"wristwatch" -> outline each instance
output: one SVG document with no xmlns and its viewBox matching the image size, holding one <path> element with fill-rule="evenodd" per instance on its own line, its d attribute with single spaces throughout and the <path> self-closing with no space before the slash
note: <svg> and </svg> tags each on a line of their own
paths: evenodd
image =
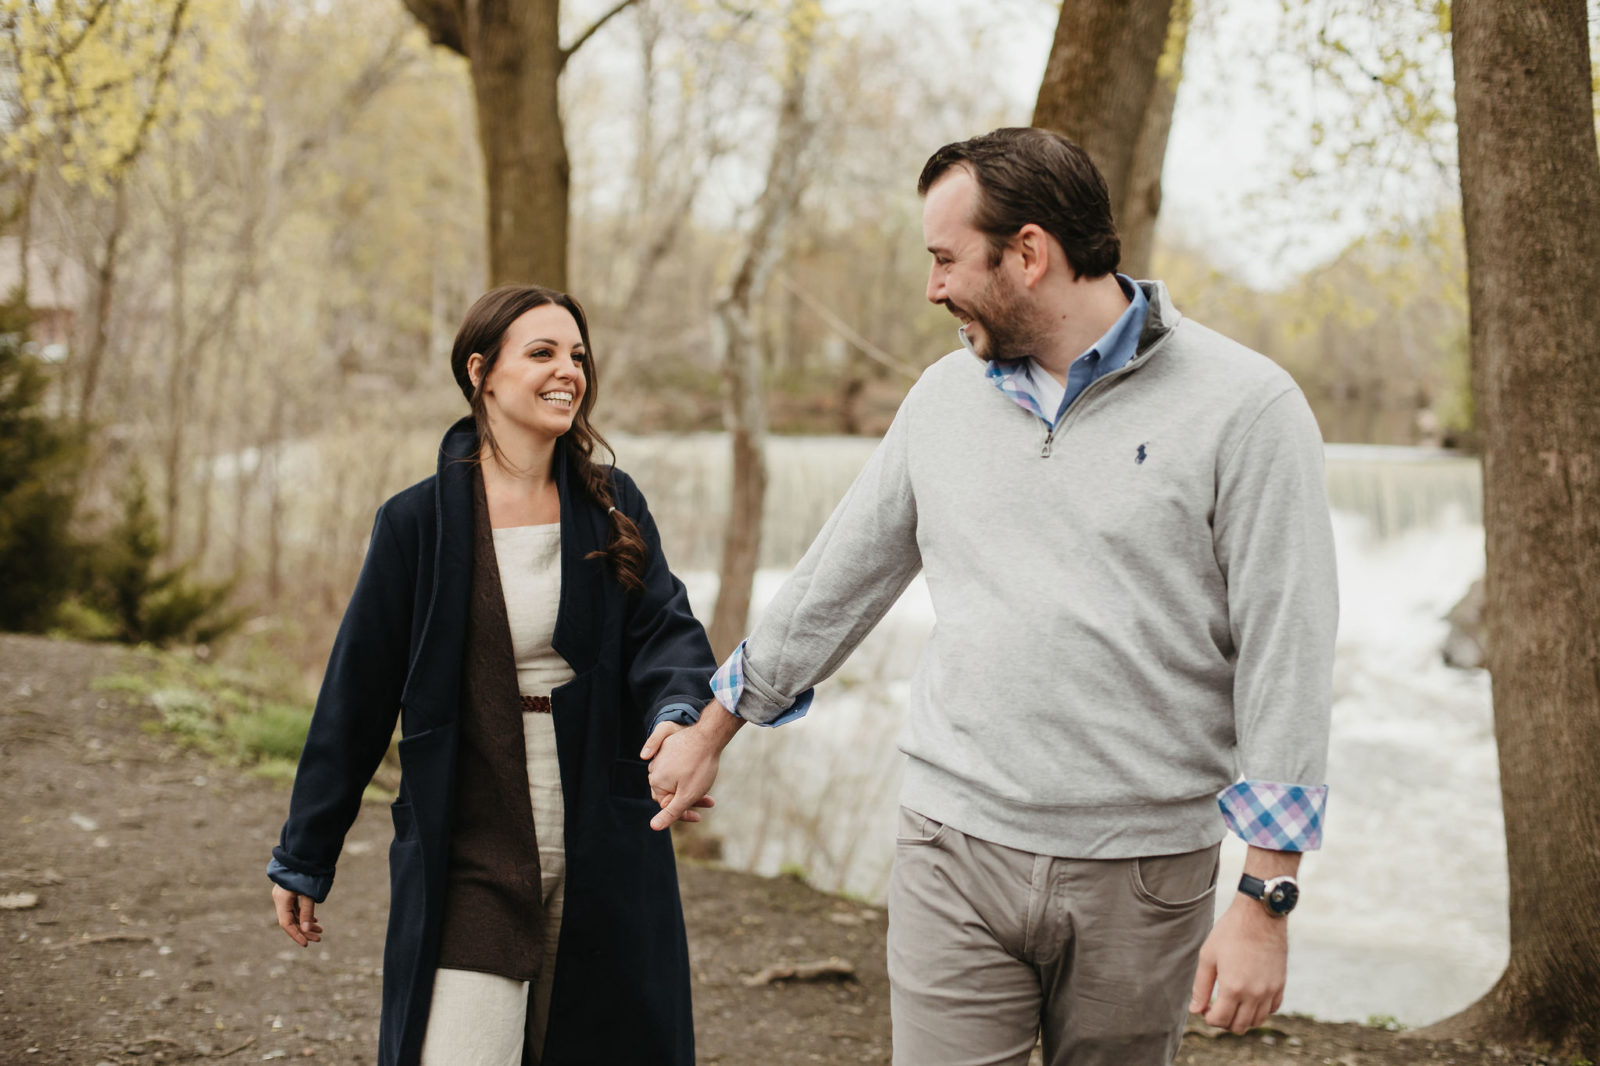
<svg viewBox="0 0 1600 1066">
<path fill-rule="evenodd" d="M 1291 876 L 1279 876 L 1265 881 L 1247 874 L 1242 876 L 1237 890 L 1254 899 L 1259 900 L 1269 915 L 1276 918 L 1286 917 L 1296 906 L 1299 898 L 1298 880 Z"/>
</svg>

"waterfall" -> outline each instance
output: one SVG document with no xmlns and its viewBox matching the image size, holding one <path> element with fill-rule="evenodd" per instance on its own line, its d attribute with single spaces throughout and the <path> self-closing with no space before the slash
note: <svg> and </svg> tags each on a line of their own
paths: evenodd
<svg viewBox="0 0 1600 1066">
<path fill-rule="evenodd" d="M 1470 524 L 1482 523 L 1481 477 L 1478 459 L 1440 449 L 1336 444 L 1326 448 L 1327 482 L 1331 509 L 1362 518 L 1379 541 L 1391 539 L 1417 528 L 1427 528 L 1454 514 Z M 650 502 L 669 558 L 677 569 L 717 570 L 721 539 L 706 532 L 727 515 L 730 451 L 723 433 L 680 436 L 612 437 L 620 466 L 634 477 Z M 768 478 L 760 566 L 771 569 L 792 569 L 876 446 L 876 439 L 853 437 L 770 437 L 767 444 Z"/>
</svg>

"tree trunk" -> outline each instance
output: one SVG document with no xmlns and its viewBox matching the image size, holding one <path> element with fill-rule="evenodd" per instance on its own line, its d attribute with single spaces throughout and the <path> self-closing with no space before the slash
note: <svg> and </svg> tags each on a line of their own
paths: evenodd
<svg viewBox="0 0 1600 1066">
<path fill-rule="evenodd" d="M 29 169 L 25 173 L 17 207 L 18 257 L 18 296 L 20 304 L 25 310 L 31 309 L 31 259 L 33 200 L 38 174 L 36 169 Z M 9 299 L 13 294 L 0 292 L 0 300 Z"/>
<path fill-rule="evenodd" d="M 168 339 L 168 372 L 166 416 L 171 421 L 164 456 L 165 478 L 164 520 L 166 553 L 170 564 L 180 555 L 179 546 L 181 507 L 184 491 L 187 433 L 195 369 L 188 358 L 187 285 L 188 233 L 182 183 L 182 155 L 175 148 L 169 161 L 169 196 L 167 221 L 170 228 L 169 262 L 171 290 L 170 325 L 171 335 Z"/>
<path fill-rule="evenodd" d="M 266 592 L 268 603 L 275 607 L 279 604 L 283 590 L 284 560 L 284 489 L 281 467 L 285 449 L 285 415 L 287 389 L 282 381 L 276 381 L 273 396 L 266 437 L 268 441 L 260 448 L 259 461 L 265 474 L 268 496 L 267 531 L 268 535 L 267 584 Z"/>
<path fill-rule="evenodd" d="M 82 363 L 78 410 L 80 435 L 86 436 L 92 422 L 94 402 L 109 339 L 109 323 L 114 297 L 120 242 L 127 224 L 127 193 L 125 176 L 118 175 L 114 180 L 112 221 L 104 240 L 104 250 L 96 274 L 96 293 L 93 317 Z"/>
<path fill-rule="evenodd" d="M 558 82 L 564 61 L 558 34 L 559 4 L 556 0 L 467 4 L 466 38 L 475 98 L 480 146 L 484 160 L 487 196 L 490 284 L 535 283 L 563 290 L 567 287 L 569 164 L 559 103 Z"/>
<path fill-rule="evenodd" d="M 1474 386 L 1484 448 L 1487 623 L 1510 879 L 1510 961 L 1501 979 L 1481 1001 L 1435 1028 L 1448 1035 L 1551 1046 L 1564 1054 L 1600 1059 L 1600 753 L 1600 418 L 1600 192 L 1584 0 L 1460 0 L 1451 7 Z"/>
<path fill-rule="evenodd" d="M 733 464 L 729 515 L 725 525 L 718 594 L 708 638 L 718 659 L 727 656 L 745 635 L 761 536 L 766 478 L 764 447 L 766 422 L 761 350 L 754 323 L 754 309 L 769 276 L 781 229 L 798 201 L 803 183 L 801 162 L 813 128 L 804 114 L 805 92 L 816 28 L 809 0 L 790 0 L 783 91 L 765 186 L 756 206 L 756 218 L 743 243 L 734 274 L 713 308 L 713 337 L 722 360 L 725 391 L 725 422 L 731 438 Z"/>
<path fill-rule="evenodd" d="M 1157 74 L 1135 146 L 1127 194 L 1121 211 L 1115 215 L 1121 244 L 1121 271 L 1135 278 L 1150 277 L 1156 227 L 1162 200 L 1162 176 L 1165 156 L 1182 69 L 1192 11 L 1192 0 L 1173 0 L 1165 48 L 1157 66 Z"/>
<path fill-rule="evenodd" d="M 716 346 L 724 350 L 723 377 L 732 462 L 729 515 L 724 531 L 717 597 L 708 636 L 718 660 L 726 657 L 745 635 L 759 553 L 767 472 L 765 462 L 766 422 L 760 356 L 749 308 L 726 302 L 714 311 Z"/>
<path fill-rule="evenodd" d="M 1075 0 L 1062 5 L 1056 33 L 1032 118 L 1033 126 L 1051 129 L 1070 137 L 1088 152 L 1107 182 L 1113 216 L 1120 225 L 1127 213 L 1137 146 L 1157 83 L 1157 66 L 1166 45 L 1173 0 Z"/>
<path fill-rule="evenodd" d="M 635 0 L 619 0 L 565 49 L 559 39 L 560 0 L 401 0 L 434 41 L 467 57 L 474 87 L 480 147 L 484 160 L 487 195 L 487 223 L 491 284 L 532 283 L 566 289 L 570 168 L 559 101 L 559 78 L 569 57 L 612 17 L 629 7 Z"/>
</svg>

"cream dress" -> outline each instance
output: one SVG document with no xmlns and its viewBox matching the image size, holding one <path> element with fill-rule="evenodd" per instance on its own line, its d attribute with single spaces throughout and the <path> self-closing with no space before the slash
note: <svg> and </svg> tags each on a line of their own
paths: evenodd
<svg viewBox="0 0 1600 1066">
<path fill-rule="evenodd" d="M 571 667 L 552 647 L 560 592 L 560 525 L 555 523 L 493 529 L 495 549 L 517 669 L 519 692 L 524 696 L 545 696 L 574 676 Z M 422 1066 L 457 1066 L 468 1063 L 490 1066 L 520 1066 L 529 1001 L 529 983 L 475 971 L 439 969 L 436 974 L 428 1027 L 422 1051 Z M 545 960 L 533 990 L 534 1038 L 541 1043 L 546 1030 L 562 910 L 564 879 L 564 811 L 552 714 L 523 712 L 523 728 L 530 797 L 538 840 L 545 919 Z"/>
</svg>

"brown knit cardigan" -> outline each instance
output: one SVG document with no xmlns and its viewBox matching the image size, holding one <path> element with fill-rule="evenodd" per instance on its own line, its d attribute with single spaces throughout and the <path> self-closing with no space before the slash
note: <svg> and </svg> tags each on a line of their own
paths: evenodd
<svg viewBox="0 0 1600 1066">
<path fill-rule="evenodd" d="M 473 470 L 473 549 L 469 605 L 462 665 L 459 740 L 439 966 L 490 973 L 521 981 L 534 981 L 545 961 L 540 861 L 530 797 L 516 666 L 481 470 Z"/>
</svg>

